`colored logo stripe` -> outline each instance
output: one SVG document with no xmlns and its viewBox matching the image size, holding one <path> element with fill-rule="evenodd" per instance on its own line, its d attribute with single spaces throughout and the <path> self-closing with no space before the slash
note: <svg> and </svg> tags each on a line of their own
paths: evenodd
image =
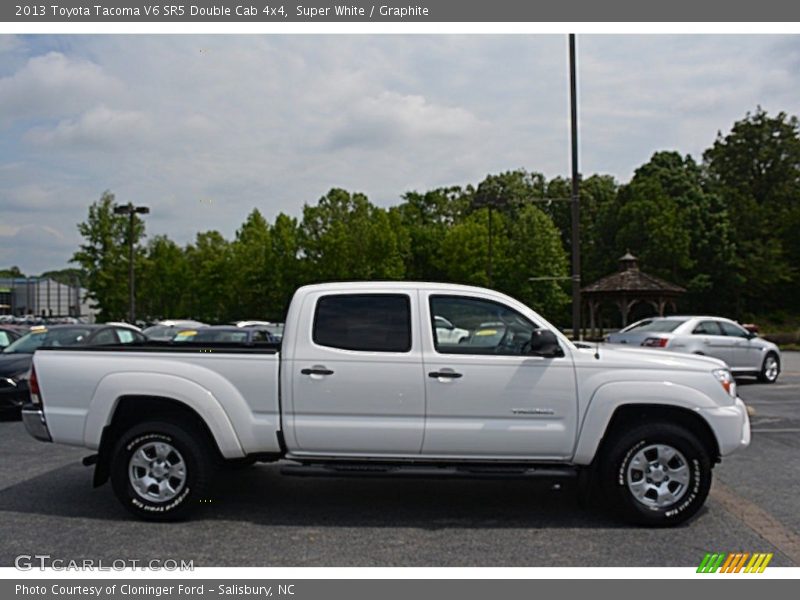
<svg viewBox="0 0 800 600">
<path fill-rule="evenodd" d="M 718 571 L 721 573 L 739 573 L 744 569 L 743 573 L 763 573 L 773 557 L 773 553 L 746 553 L 739 552 L 735 553 L 706 553 L 696 572 L 701 573 L 714 573 Z"/>
</svg>

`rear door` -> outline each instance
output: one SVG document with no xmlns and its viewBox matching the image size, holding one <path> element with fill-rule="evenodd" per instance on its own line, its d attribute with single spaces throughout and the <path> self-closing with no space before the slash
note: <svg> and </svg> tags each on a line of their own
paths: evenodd
<svg viewBox="0 0 800 600">
<path fill-rule="evenodd" d="M 723 360 L 730 366 L 732 358 L 732 347 L 733 341 L 725 335 L 720 327 L 719 321 L 712 319 L 706 319 L 699 322 L 692 331 L 692 336 L 700 343 L 694 344 L 698 351 L 706 355 Z"/>
<path fill-rule="evenodd" d="M 420 453 L 424 430 L 425 396 L 419 338 L 411 324 L 418 322 L 418 304 L 415 290 L 390 290 L 360 293 L 315 291 L 306 296 L 297 321 L 299 328 L 294 349 L 285 349 L 283 369 L 289 369 L 291 390 L 284 390 L 287 432 L 293 454 L 368 456 L 412 456 Z"/>
</svg>

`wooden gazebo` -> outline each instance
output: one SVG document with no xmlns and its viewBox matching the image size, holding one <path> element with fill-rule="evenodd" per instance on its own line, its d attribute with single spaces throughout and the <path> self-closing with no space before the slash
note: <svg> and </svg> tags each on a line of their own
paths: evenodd
<svg viewBox="0 0 800 600">
<path fill-rule="evenodd" d="M 663 316 L 667 305 L 676 313 L 676 299 L 686 291 L 684 288 L 643 272 L 639 270 L 638 259 L 629 252 L 619 258 L 619 271 L 582 288 L 582 295 L 588 308 L 591 334 L 595 334 L 598 312 L 603 302 L 610 301 L 616 305 L 621 315 L 623 327 L 627 325 L 630 312 L 635 305 L 641 302 L 649 303 L 659 316 Z"/>
</svg>

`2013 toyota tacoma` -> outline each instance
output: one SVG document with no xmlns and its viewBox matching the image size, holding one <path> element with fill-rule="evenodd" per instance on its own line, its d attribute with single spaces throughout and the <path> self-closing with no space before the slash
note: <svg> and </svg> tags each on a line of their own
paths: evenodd
<svg viewBox="0 0 800 600">
<path fill-rule="evenodd" d="M 433 283 L 360 282 L 312 285 L 298 289 L 289 307 L 282 344 L 278 346 L 185 343 L 178 345 L 153 343 L 103 348 L 55 348 L 36 351 L 30 382 L 31 401 L 22 412 L 27 429 L 37 439 L 85 447 L 97 451 L 84 462 L 95 465 L 95 485 L 110 479 L 114 491 L 126 509 L 145 519 L 166 520 L 182 518 L 201 503 L 220 465 L 281 460 L 284 473 L 300 475 L 407 475 L 425 477 L 575 477 L 580 490 L 638 523 L 668 526 L 686 521 L 701 508 L 710 489 L 713 464 L 751 441 L 748 414 L 725 363 L 706 357 L 644 350 L 578 347 L 529 307 L 501 293 L 481 288 Z M 440 340 L 436 323 L 444 319 L 467 334 Z"/>
</svg>

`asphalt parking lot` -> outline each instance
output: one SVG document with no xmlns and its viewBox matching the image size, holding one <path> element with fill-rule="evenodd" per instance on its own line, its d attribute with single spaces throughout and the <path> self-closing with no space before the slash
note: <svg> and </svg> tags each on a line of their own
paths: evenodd
<svg viewBox="0 0 800 600">
<path fill-rule="evenodd" d="M 774 552 L 772 566 L 800 566 L 800 353 L 784 353 L 784 371 L 777 385 L 740 381 L 740 394 L 752 410 L 753 442 L 748 450 L 728 458 L 715 469 L 715 482 L 706 508 L 689 525 L 663 531 L 622 525 L 601 512 L 580 508 L 573 490 L 520 481 L 448 481 L 364 479 L 309 479 L 282 477 L 275 466 L 263 465 L 221 476 L 211 503 L 191 522 L 158 525 L 134 520 L 119 506 L 109 487 L 91 488 L 91 471 L 79 462 L 89 451 L 36 442 L 26 434 L 20 421 L 0 423 L 0 566 L 13 566 L 16 555 L 43 554 L 66 560 L 140 560 L 161 559 L 193 560 L 196 566 L 695 566 L 707 551 Z"/>
</svg>

